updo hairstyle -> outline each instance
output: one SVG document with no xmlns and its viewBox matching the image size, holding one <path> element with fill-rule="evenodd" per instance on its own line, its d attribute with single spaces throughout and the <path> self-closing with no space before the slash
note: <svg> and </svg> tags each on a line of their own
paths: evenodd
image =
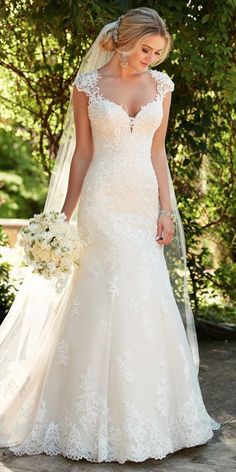
<svg viewBox="0 0 236 472">
<path fill-rule="evenodd" d="M 144 38 L 146 36 L 155 35 L 159 35 L 165 39 L 165 45 L 160 55 L 154 63 L 152 63 L 152 66 L 156 66 L 165 60 L 169 53 L 172 47 L 172 40 L 164 21 L 153 8 L 141 7 L 139 8 L 131 9 L 119 18 L 117 33 L 116 37 L 117 41 L 114 38 L 114 31 L 110 30 L 104 34 L 100 41 L 99 45 L 103 50 L 111 52 L 116 51 L 121 52 L 127 55 L 132 54 L 138 47 Z"/>
</svg>

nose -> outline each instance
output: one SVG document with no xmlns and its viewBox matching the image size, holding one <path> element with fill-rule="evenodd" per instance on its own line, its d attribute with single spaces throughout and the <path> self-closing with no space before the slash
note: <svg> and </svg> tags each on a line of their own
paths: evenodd
<svg viewBox="0 0 236 472">
<path fill-rule="evenodd" d="M 155 60 L 155 52 L 150 52 L 147 56 L 147 61 L 144 61 L 148 63 L 148 65 L 152 64 Z"/>
</svg>

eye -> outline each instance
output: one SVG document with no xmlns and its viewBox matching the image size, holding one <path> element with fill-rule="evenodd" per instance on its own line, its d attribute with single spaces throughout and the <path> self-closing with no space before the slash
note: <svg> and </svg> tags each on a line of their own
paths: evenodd
<svg viewBox="0 0 236 472">
<path fill-rule="evenodd" d="M 145 53 L 149 53 L 152 51 L 147 50 L 149 49 L 143 48 L 142 47 L 142 51 Z M 156 52 L 155 55 L 160 56 L 160 53 L 158 52 Z"/>
</svg>

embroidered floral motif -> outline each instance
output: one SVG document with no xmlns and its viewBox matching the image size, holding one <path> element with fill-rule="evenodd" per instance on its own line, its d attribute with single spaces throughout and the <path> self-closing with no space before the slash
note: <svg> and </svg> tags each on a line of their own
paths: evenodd
<svg viewBox="0 0 236 472">
<path fill-rule="evenodd" d="M 168 372 L 167 365 L 163 358 L 164 357 L 160 357 L 159 362 L 159 369 L 158 386 L 156 387 L 155 394 L 155 406 L 163 417 L 167 418 L 169 413 L 169 407 L 171 403 L 170 397 L 171 393 L 171 387 L 170 382 L 168 378 L 169 373 Z"/>
<path fill-rule="evenodd" d="M 99 418 L 102 418 L 103 415 L 107 416 L 108 412 L 105 399 L 99 394 L 93 379 L 93 377 L 90 369 L 88 367 L 86 374 L 81 376 L 81 381 L 76 403 L 76 413 L 79 417 L 79 424 L 84 428 L 82 429 L 90 434 L 98 435 L 99 427 Z"/>
<path fill-rule="evenodd" d="M 16 381 L 11 378 L 10 379 L 10 380 L 5 382 L 1 390 L 2 398 L 8 399 L 7 398 L 12 396 L 18 392 L 19 387 L 16 382 Z"/>
<path fill-rule="evenodd" d="M 69 349 L 68 343 L 64 340 L 61 340 L 59 343 L 57 350 L 56 364 L 59 365 L 67 366 L 68 365 Z"/>
<path fill-rule="evenodd" d="M 156 80 L 157 81 L 158 95 L 163 99 L 168 92 L 171 91 L 171 93 L 174 89 L 174 83 L 167 74 L 160 71 L 152 70 L 151 72 L 153 76 Z"/>
<path fill-rule="evenodd" d="M 77 86 L 78 91 L 82 91 L 85 92 L 91 101 L 97 97 L 99 93 L 99 89 L 97 86 L 97 73 L 95 70 L 94 72 L 90 72 L 82 74 L 77 77 L 73 83 L 73 85 Z"/>
<path fill-rule="evenodd" d="M 96 98 L 101 100 L 105 102 L 108 102 L 112 105 L 119 107 L 123 109 L 122 105 L 120 105 L 109 99 L 103 96 L 100 92 L 98 84 L 98 80 L 102 78 L 98 71 L 95 71 L 81 74 L 77 77 L 73 83 L 79 91 L 84 91 L 92 102 Z M 128 116 L 127 111 L 126 113 L 129 120 L 131 128 L 132 127 L 139 112 L 157 100 L 159 98 L 163 99 L 167 92 L 174 90 L 174 83 L 166 73 L 159 71 L 153 70 L 149 70 L 150 75 L 156 80 L 157 86 L 156 94 L 153 100 L 150 102 L 141 106 L 139 111 L 136 116 L 132 117 Z"/>
<path fill-rule="evenodd" d="M 109 328 L 110 324 L 110 320 L 107 321 L 103 320 L 102 320 L 99 325 L 98 329 L 97 334 L 99 337 L 104 343 L 104 345 L 109 342 L 111 335 Z"/>
<path fill-rule="evenodd" d="M 71 317 L 74 317 L 79 315 L 81 303 L 81 299 L 80 294 L 77 294 L 74 299 L 71 310 Z"/>
<path fill-rule="evenodd" d="M 148 308 L 145 303 L 143 307 L 139 305 L 136 299 L 131 298 L 128 303 L 128 307 L 127 316 L 135 321 L 135 323 L 139 322 L 143 333 L 146 336 L 150 339 L 155 339 L 156 333 L 156 316 L 152 313 L 154 312 L 149 311 L 149 308 Z"/>
<path fill-rule="evenodd" d="M 136 299 L 132 298 L 130 298 L 128 302 L 128 312 L 129 316 L 133 317 L 137 319 L 140 314 L 140 308 Z"/>
<path fill-rule="evenodd" d="M 210 419 L 205 412 L 203 403 L 199 395 L 192 393 L 187 401 L 173 414 L 165 416 L 168 433 L 163 434 L 160 418 L 154 415 L 150 417 L 144 411 L 140 411 L 134 401 L 127 400 L 121 401 L 120 407 L 123 414 L 121 423 L 116 425 L 107 403 L 107 397 L 100 394 L 90 369 L 80 377 L 80 385 L 74 410 L 76 415 L 69 416 L 68 412 L 64 409 L 57 422 L 50 421 L 50 414 L 46 408 L 46 402 L 43 400 L 36 416 L 33 428 L 27 439 L 19 446 L 9 448 L 16 455 L 45 453 L 50 455 L 61 454 L 69 458 L 76 460 L 83 458 L 93 462 L 104 462 L 117 461 L 122 464 L 128 459 L 137 462 L 143 461 L 148 458 L 161 459 L 169 453 L 184 447 L 189 447 L 206 442 L 213 436 L 212 428 L 217 429 L 219 424 Z"/>
<path fill-rule="evenodd" d="M 90 273 L 92 274 L 95 280 L 98 280 L 101 275 L 102 272 L 101 267 L 102 266 L 101 261 L 97 256 L 94 256 L 94 257 L 91 264 L 89 268 Z"/>
<path fill-rule="evenodd" d="M 107 264 L 107 269 L 109 273 L 111 273 L 115 271 L 122 271 L 120 272 L 127 271 L 127 270 L 129 266 L 129 262 L 131 257 L 131 253 L 126 251 L 121 251 L 117 246 L 117 242 L 112 245 L 112 244 L 105 249 L 104 254 L 103 262 L 104 264 L 104 260 Z"/>
<path fill-rule="evenodd" d="M 15 433 L 21 435 L 22 428 L 29 417 L 31 417 L 33 412 L 34 398 L 31 397 L 26 403 L 24 403 L 17 413 L 16 420 L 15 429 Z"/>
<path fill-rule="evenodd" d="M 126 382 L 130 383 L 134 382 L 134 373 L 132 369 L 132 355 L 131 348 L 128 348 L 124 353 L 124 354 L 119 356 L 115 356 L 115 360 L 117 364 L 118 372 L 121 378 L 123 378 Z"/>
</svg>

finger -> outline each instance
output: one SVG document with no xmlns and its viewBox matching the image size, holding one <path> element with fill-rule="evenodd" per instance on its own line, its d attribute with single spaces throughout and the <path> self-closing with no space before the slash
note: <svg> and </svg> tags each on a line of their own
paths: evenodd
<svg viewBox="0 0 236 472">
<path fill-rule="evenodd" d="M 163 235 L 163 238 L 162 242 L 164 245 L 169 243 L 171 237 L 170 232 L 171 231 L 165 231 Z"/>
<path fill-rule="evenodd" d="M 172 242 L 173 238 L 170 234 L 169 236 L 164 239 L 163 243 L 166 245 L 170 244 Z"/>
<path fill-rule="evenodd" d="M 158 241 L 160 244 L 164 245 L 166 242 L 167 234 L 164 230 L 164 227 L 162 230 L 161 236 Z"/>
<path fill-rule="evenodd" d="M 163 244 L 164 242 L 164 237 L 162 236 L 158 237 L 160 238 L 156 238 L 156 239 L 158 243 L 159 244 Z"/>
<path fill-rule="evenodd" d="M 163 239 L 162 244 L 164 245 L 168 244 L 168 238 L 166 235 Z"/>
<path fill-rule="evenodd" d="M 158 238 L 163 237 L 163 233 L 162 235 L 163 231 L 163 226 L 162 224 L 158 224 L 157 233 L 156 238 Z"/>
</svg>

